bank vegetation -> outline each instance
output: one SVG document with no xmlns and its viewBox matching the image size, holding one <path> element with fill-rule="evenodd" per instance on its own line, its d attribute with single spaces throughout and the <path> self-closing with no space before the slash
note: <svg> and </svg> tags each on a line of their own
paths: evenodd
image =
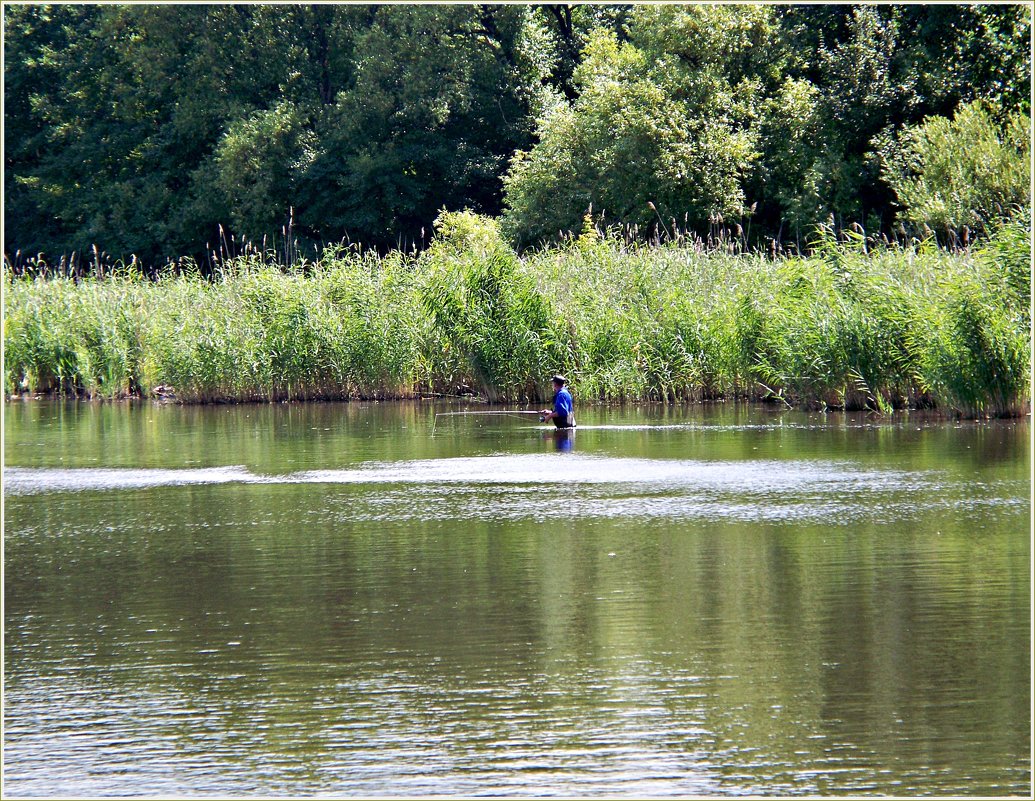
<svg viewBox="0 0 1035 801">
<path fill-rule="evenodd" d="M 492 402 L 542 403 L 551 373 L 566 372 L 579 402 L 757 400 L 812 408 L 865 409 L 933 408 L 968 417 L 1023 415 L 1030 409 L 1030 230 L 1025 216 L 1003 224 L 979 246 L 949 251 L 929 240 L 893 245 L 851 231 L 840 237 L 820 228 L 808 257 L 742 249 L 735 239 L 707 243 L 688 235 L 647 246 L 591 225 L 562 244 L 519 256 L 500 234 L 495 220 L 466 212 L 440 215 L 431 245 L 421 252 L 362 252 L 355 248 L 328 249 L 320 260 L 284 267 L 262 252 L 238 256 L 220 263 L 211 277 L 180 266 L 150 281 L 128 266 L 99 277 L 55 276 L 37 264 L 33 277 L 5 275 L 5 391 L 8 395 L 49 393 L 104 398 L 171 396 L 181 402 L 274 401 L 474 395 Z"/>
</svg>

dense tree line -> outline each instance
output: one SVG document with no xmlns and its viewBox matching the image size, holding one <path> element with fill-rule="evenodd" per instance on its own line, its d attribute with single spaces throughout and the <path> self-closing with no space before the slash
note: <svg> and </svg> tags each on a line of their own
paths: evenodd
<svg viewBox="0 0 1035 801">
<path fill-rule="evenodd" d="M 738 224 L 752 244 L 800 241 L 817 223 L 860 224 L 871 232 L 928 226 L 944 237 L 981 229 L 1029 201 L 1030 13 L 1028 5 L 772 6 L 160 5 L 5 6 L 5 251 L 57 256 L 99 248 L 114 257 L 154 264 L 185 255 L 203 263 L 212 251 L 240 251 L 242 240 L 267 251 L 345 241 L 381 248 L 423 246 L 439 209 L 467 209 L 502 218 L 504 231 L 519 245 L 534 245 L 582 227 L 586 214 L 646 237 Z"/>
</svg>

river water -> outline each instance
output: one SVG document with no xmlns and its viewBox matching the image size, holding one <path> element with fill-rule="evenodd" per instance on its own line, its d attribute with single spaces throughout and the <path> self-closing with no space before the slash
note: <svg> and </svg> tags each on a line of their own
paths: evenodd
<svg viewBox="0 0 1035 801">
<path fill-rule="evenodd" d="M 174 405 L 13 402 L 5 406 L 5 622 L 4 789 L 5 796 L 448 795 L 1031 795 L 1030 454 L 1028 422 L 958 423 L 911 414 L 887 418 L 783 412 L 757 406 L 581 408 L 575 436 L 557 436 L 528 415 L 434 415 L 461 407 L 414 403 L 180 407 Z"/>
</svg>

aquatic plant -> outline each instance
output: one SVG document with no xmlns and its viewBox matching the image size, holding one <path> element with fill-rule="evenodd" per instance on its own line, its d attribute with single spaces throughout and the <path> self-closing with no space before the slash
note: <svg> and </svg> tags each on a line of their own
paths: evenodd
<svg viewBox="0 0 1035 801">
<path fill-rule="evenodd" d="M 1025 414 L 1030 406 L 1029 234 L 1022 221 L 1004 225 L 981 248 L 949 252 L 928 241 L 905 246 L 875 243 L 860 233 L 846 240 L 821 231 L 808 257 L 713 251 L 690 239 L 658 246 L 637 245 L 587 226 L 581 236 L 522 258 L 505 244 L 492 220 L 465 213 L 440 216 L 433 245 L 420 255 L 394 252 L 381 256 L 352 249 L 328 250 L 319 261 L 285 269 L 248 255 L 224 262 L 212 280 L 191 272 L 166 275 L 154 282 L 129 279 L 5 278 L 5 392 L 55 392 L 104 398 L 161 390 L 187 402 L 408 397 L 424 394 L 476 394 L 493 401 L 538 402 L 548 394 L 548 375 L 564 370 L 581 401 L 753 399 L 824 408 L 887 410 L 923 406 L 968 416 Z"/>
<path fill-rule="evenodd" d="M 147 287 L 142 280 L 121 276 L 102 281 L 93 281 L 77 284 L 68 278 L 7 282 L 4 324 L 5 360 L 5 391 L 57 392 L 114 398 L 126 396 L 140 389 L 138 367 L 141 356 L 142 301 Z"/>
<path fill-rule="evenodd" d="M 504 243 L 494 221 L 465 212 L 441 215 L 436 222 L 436 240 L 415 266 L 423 276 L 420 295 L 422 308 L 443 340 L 438 344 L 443 353 L 456 352 L 469 369 L 472 380 L 491 401 L 508 400 L 540 401 L 543 397 L 543 376 L 549 374 L 556 360 L 557 344 L 553 337 L 548 296 L 541 292 L 512 249 Z"/>
</svg>

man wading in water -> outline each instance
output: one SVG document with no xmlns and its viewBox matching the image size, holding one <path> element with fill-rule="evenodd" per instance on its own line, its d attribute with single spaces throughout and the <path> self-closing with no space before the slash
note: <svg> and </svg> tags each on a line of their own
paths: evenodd
<svg viewBox="0 0 1035 801">
<path fill-rule="evenodd" d="M 554 394 L 553 403 L 554 407 L 553 411 L 547 410 L 540 411 L 542 421 L 552 420 L 558 429 L 574 428 L 576 424 L 574 417 L 572 396 L 565 387 L 566 379 L 560 375 L 555 375 L 552 379 Z"/>
</svg>

